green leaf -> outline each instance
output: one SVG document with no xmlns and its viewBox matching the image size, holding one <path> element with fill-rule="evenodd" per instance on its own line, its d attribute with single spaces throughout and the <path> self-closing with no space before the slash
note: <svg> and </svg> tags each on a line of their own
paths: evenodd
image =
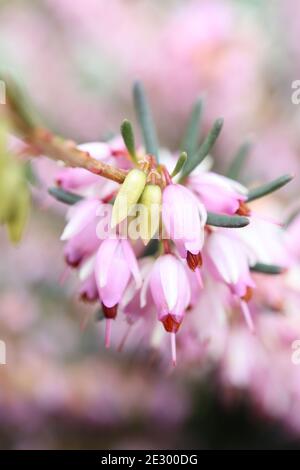
<svg viewBox="0 0 300 470">
<path fill-rule="evenodd" d="M 151 112 L 145 92 L 143 85 L 139 82 L 135 82 L 133 89 L 134 103 L 138 121 L 140 125 L 142 133 L 146 151 L 149 154 L 154 155 L 158 160 L 158 142 L 155 128 Z"/>
<path fill-rule="evenodd" d="M 136 163 L 137 161 L 136 153 L 135 148 L 135 141 L 132 126 L 129 120 L 124 120 L 121 126 L 121 132 L 124 142 L 129 153 L 133 161 Z"/>
<path fill-rule="evenodd" d="M 200 124 L 203 110 L 203 100 L 199 98 L 195 103 L 192 109 L 191 113 L 186 130 L 181 146 L 180 145 L 181 150 L 186 152 L 189 157 L 196 153 L 198 145 Z"/>
<path fill-rule="evenodd" d="M 52 196 L 59 201 L 69 205 L 72 205 L 78 202 L 83 199 L 83 197 L 74 193 L 56 187 L 52 187 L 48 189 L 48 193 Z"/>
<path fill-rule="evenodd" d="M 250 267 L 251 271 L 261 273 L 267 274 L 274 275 L 282 274 L 285 270 L 286 269 L 280 266 L 262 263 L 256 263 L 254 266 Z"/>
<path fill-rule="evenodd" d="M 223 119 L 220 118 L 216 120 L 213 126 L 198 150 L 194 155 L 189 155 L 181 179 L 185 178 L 199 165 L 208 154 L 212 148 L 216 141 L 221 131 L 223 124 Z"/>
<path fill-rule="evenodd" d="M 208 211 L 207 224 L 208 225 L 216 226 L 220 227 L 235 228 L 239 228 L 247 226 L 250 222 L 250 221 L 247 217 L 235 215 L 231 216 L 213 213 Z"/>
<path fill-rule="evenodd" d="M 265 196 L 279 189 L 288 183 L 293 179 L 293 175 L 284 175 L 271 182 L 254 189 L 249 191 L 248 195 L 247 202 L 250 202 L 254 200 Z"/>
<path fill-rule="evenodd" d="M 183 169 L 185 164 L 186 164 L 187 158 L 187 154 L 186 152 L 182 152 L 179 157 L 176 164 L 174 169 L 172 173 L 171 172 L 171 177 L 175 177 Z"/>
<path fill-rule="evenodd" d="M 249 154 L 249 152 L 251 148 L 251 143 L 249 142 L 244 142 L 240 147 L 235 155 L 229 168 L 227 172 L 227 177 L 232 178 L 230 179 L 238 180 L 243 167 Z"/>
</svg>

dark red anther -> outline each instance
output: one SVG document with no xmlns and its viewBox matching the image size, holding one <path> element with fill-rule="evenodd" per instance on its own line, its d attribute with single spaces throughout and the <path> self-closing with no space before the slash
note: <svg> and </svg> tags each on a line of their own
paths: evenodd
<svg viewBox="0 0 300 470">
<path fill-rule="evenodd" d="M 163 324 L 166 331 L 170 333 L 176 333 L 178 330 L 181 324 L 181 321 L 177 321 L 171 314 L 169 314 L 163 318 L 162 321 Z"/>
<path fill-rule="evenodd" d="M 99 297 L 97 292 L 92 292 L 87 290 L 83 290 L 85 291 L 80 292 L 80 300 L 87 303 L 92 303 L 96 301 Z"/>
<path fill-rule="evenodd" d="M 236 212 L 237 215 L 244 216 L 249 216 L 251 213 L 251 211 L 245 202 L 241 201 L 239 203 L 239 208 Z"/>
<path fill-rule="evenodd" d="M 195 271 L 197 268 L 202 266 L 202 257 L 200 252 L 197 254 L 192 254 L 192 253 L 188 251 L 187 254 L 186 260 L 189 267 L 192 271 Z"/>
<path fill-rule="evenodd" d="M 83 258 L 82 255 L 78 256 L 72 256 L 68 254 L 66 255 L 65 256 L 65 261 L 67 265 L 73 268 L 77 268 L 80 264 Z"/>
<path fill-rule="evenodd" d="M 118 304 L 112 307 L 109 307 L 105 306 L 102 302 L 102 307 L 104 315 L 106 319 L 112 319 L 116 318 L 117 314 Z"/>
<path fill-rule="evenodd" d="M 253 293 L 253 289 L 251 287 L 247 287 L 246 290 L 246 292 L 243 297 L 241 297 L 243 301 L 249 302 L 251 300 Z"/>
</svg>

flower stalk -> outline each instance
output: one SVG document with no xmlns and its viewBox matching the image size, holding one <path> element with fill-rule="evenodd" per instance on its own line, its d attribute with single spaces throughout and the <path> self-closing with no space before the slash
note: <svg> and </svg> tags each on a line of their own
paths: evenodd
<svg viewBox="0 0 300 470">
<path fill-rule="evenodd" d="M 123 182 L 126 176 L 126 171 L 97 160 L 91 157 L 89 153 L 78 149 L 75 143 L 57 136 L 48 130 L 38 126 L 30 117 L 28 112 L 25 113 L 23 108 L 19 90 L 11 81 L 6 81 L 7 87 L 5 111 L 13 129 L 17 135 L 21 137 L 30 148 L 32 154 L 42 154 L 54 160 L 64 162 L 67 166 L 81 168 L 85 169 L 93 173 L 119 183 Z"/>
</svg>

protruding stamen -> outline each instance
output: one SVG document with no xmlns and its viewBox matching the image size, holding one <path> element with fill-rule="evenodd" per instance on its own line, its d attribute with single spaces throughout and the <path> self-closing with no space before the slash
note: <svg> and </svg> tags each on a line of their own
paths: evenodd
<svg viewBox="0 0 300 470">
<path fill-rule="evenodd" d="M 241 300 L 241 303 L 240 303 L 243 314 L 248 327 L 251 332 L 252 333 L 254 334 L 255 333 L 255 329 L 252 317 L 247 303 L 243 300 Z"/>
<path fill-rule="evenodd" d="M 198 282 L 200 288 L 202 289 L 203 287 L 203 282 L 201 272 L 199 268 L 198 267 L 195 271 L 196 278 Z"/>
<path fill-rule="evenodd" d="M 119 351 L 117 352 L 122 352 L 128 337 L 132 326 L 130 323 L 127 327 L 125 332 L 124 333 L 117 350 Z"/>
<path fill-rule="evenodd" d="M 178 321 L 173 315 L 169 314 L 168 314 L 161 320 L 163 324 L 166 331 L 170 333 L 175 332 L 175 334 L 178 330 L 181 324 L 181 321 Z"/>
<path fill-rule="evenodd" d="M 62 286 L 64 284 L 68 277 L 70 273 L 70 267 L 68 264 L 62 273 L 59 280 L 59 284 Z"/>
<path fill-rule="evenodd" d="M 107 318 L 105 322 L 105 346 L 106 348 L 110 348 L 111 330 L 112 323 L 112 319 L 111 318 Z"/>
<path fill-rule="evenodd" d="M 171 340 L 171 345 L 172 363 L 175 368 L 177 362 L 176 353 L 176 334 L 177 333 L 173 332 L 171 334 L 170 332 Z"/>
</svg>

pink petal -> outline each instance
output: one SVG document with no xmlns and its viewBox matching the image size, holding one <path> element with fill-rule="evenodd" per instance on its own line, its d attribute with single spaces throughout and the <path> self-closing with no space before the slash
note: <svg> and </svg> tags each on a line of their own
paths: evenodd
<svg viewBox="0 0 300 470">
<path fill-rule="evenodd" d="M 166 255 L 164 258 L 163 264 L 160 264 L 160 279 L 163 291 L 167 304 L 169 312 L 172 312 L 177 302 L 178 296 L 178 268 L 177 263 L 175 259 L 172 255 Z"/>
<path fill-rule="evenodd" d="M 134 278 L 136 283 L 136 287 L 139 288 L 141 287 L 142 281 L 140 272 L 136 257 L 132 248 L 130 244 L 127 240 L 123 239 L 122 238 L 121 242 L 125 258 L 128 264 L 130 270 Z"/>
<path fill-rule="evenodd" d="M 71 213 L 70 219 L 65 228 L 61 236 L 61 240 L 68 240 L 72 237 L 76 235 L 84 229 L 90 222 L 94 218 L 96 218 L 96 212 L 100 202 L 94 199 L 92 200 L 85 200 L 76 204 L 73 209 Z"/>
<path fill-rule="evenodd" d="M 120 240 L 114 239 L 106 239 L 101 244 L 96 257 L 95 268 L 96 280 L 99 288 L 103 287 L 107 284 L 108 278 L 108 273 L 111 265 L 114 261 L 114 256 L 118 246 Z"/>
</svg>

